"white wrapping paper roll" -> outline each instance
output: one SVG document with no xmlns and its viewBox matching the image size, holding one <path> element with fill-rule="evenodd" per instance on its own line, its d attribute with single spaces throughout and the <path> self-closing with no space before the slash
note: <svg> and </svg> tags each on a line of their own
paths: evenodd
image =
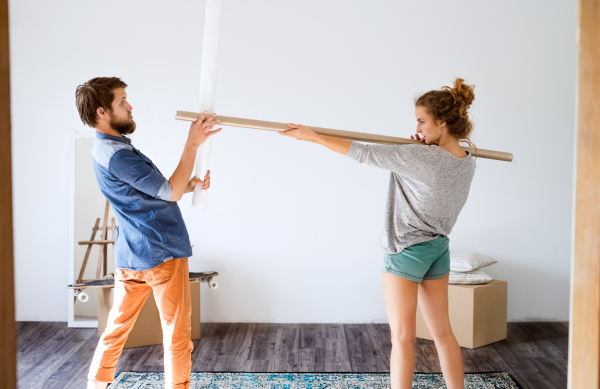
<svg viewBox="0 0 600 389">
<path fill-rule="evenodd" d="M 211 155 L 212 143 L 212 137 L 210 137 L 199 147 L 197 155 L 196 164 L 196 177 L 203 180 L 207 172 L 209 165 Z M 207 207 L 207 190 L 202 190 L 200 184 L 194 188 L 192 202 L 192 206 L 198 208 L 202 208 L 202 209 Z"/>
<path fill-rule="evenodd" d="M 205 27 L 201 65 L 200 88 L 200 112 L 207 111 L 210 116 L 215 111 L 216 77 L 221 11 L 222 0 L 207 0 L 206 4 Z M 203 180 L 209 168 L 212 145 L 212 136 L 206 142 L 199 147 L 196 162 L 196 177 Z M 192 206 L 198 208 L 207 208 L 207 193 L 198 186 L 195 186 L 192 201 Z"/>
</svg>

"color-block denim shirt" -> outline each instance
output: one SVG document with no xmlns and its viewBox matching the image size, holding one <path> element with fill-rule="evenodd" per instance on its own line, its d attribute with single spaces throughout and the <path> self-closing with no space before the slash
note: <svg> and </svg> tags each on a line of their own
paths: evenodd
<svg viewBox="0 0 600 389">
<path fill-rule="evenodd" d="M 129 138 L 97 133 L 92 152 L 96 177 L 101 191 L 111 204 L 118 219 L 118 226 L 115 247 L 115 256 L 116 268 L 139 271 L 151 269 L 170 259 L 191 257 L 192 253 L 188 234 L 179 208 L 176 202 L 171 201 L 172 189 L 169 181 L 161 173 L 148 157 L 132 146 Z"/>
</svg>

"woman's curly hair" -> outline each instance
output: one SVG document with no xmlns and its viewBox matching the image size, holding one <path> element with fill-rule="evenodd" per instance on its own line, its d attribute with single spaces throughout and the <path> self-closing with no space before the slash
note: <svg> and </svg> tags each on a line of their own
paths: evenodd
<svg viewBox="0 0 600 389">
<path fill-rule="evenodd" d="M 447 127 L 450 135 L 460 141 L 464 141 L 473 146 L 469 138 L 473 129 L 473 124 L 468 115 L 468 108 L 475 99 L 474 90 L 474 86 L 465 84 L 463 79 L 456 77 L 453 87 L 444 86 L 439 90 L 433 90 L 426 93 L 415 99 L 415 106 L 420 106 L 425 108 L 428 114 L 432 116 L 436 121 L 446 122 Z"/>
</svg>

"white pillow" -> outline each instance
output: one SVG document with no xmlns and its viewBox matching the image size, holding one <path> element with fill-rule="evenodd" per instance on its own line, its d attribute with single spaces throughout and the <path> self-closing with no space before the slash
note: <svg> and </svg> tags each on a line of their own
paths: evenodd
<svg viewBox="0 0 600 389">
<path fill-rule="evenodd" d="M 486 283 L 492 280 L 492 277 L 487 274 L 479 269 L 469 272 L 450 272 L 449 279 L 449 284 L 481 284 Z"/>
<path fill-rule="evenodd" d="M 456 251 L 450 250 L 450 262 L 451 260 L 450 268 L 452 272 L 468 272 L 497 263 L 497 261 L 487 256 L 473 252 L 463 251 Z"/>
</svg>

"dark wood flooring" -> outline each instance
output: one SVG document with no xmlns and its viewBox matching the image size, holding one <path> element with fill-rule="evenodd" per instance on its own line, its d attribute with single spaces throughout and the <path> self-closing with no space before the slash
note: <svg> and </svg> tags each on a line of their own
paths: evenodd
<svg viewBox="0 0 600 389">
<path fill-rule="evenodd" d="M 388 372 L 391 346 L 388 324 L 287 324 L 211 323 L 202 325 L 201 340 L 194 342 L 192 371 L 300 372 Z M 567 388 L 568 334 L 568 323 L 548 322 L 508 323 L 508 339 L 475 350 L 462 349 L 465 373 L 500 370 L 508 372 L 525 388 Z M 18 322 L 18 388 L 41 388 L 48 389 L 85 388 L 86 376 L 98 340 L 97 329 L 69 329 L 64 322 Z M 117 371 L 163 371 L 163 359 L 162 345 L 124 350 Z M 418 339 L 415 344 L 416 372 L 441 372 L 436 350 L 432 341 Z"/>
</svg>

